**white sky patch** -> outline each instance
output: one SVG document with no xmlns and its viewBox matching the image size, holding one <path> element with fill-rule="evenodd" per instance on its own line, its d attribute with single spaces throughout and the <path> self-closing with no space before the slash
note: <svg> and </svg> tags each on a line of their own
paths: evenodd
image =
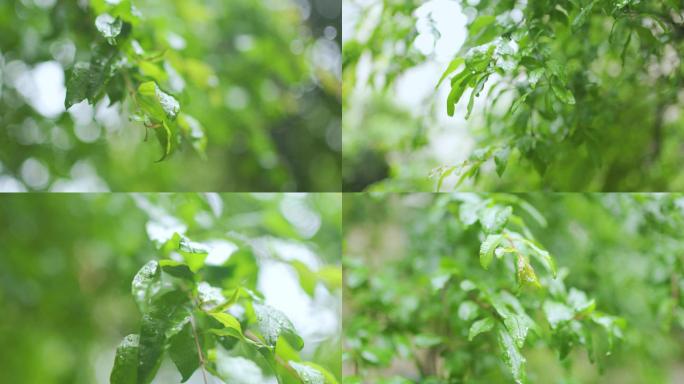
<svg viewBox="0 0 684 384">
<path fill-rule="evenodd" d="M 58 179 L 51 185 L 50 190 L 52 192 L 78 192 L 82 193 L 101 192 L 109 192 L 109 188 L 105 181 L 98 176 L 92 164 L 85 160 L 81 160 L 72 166 L 70 173 L 71 179 Z"/>
<path fill-rule="evenodd" d="M 26 192 L 27 190 L 25 186 L 22 182 L 11 176 L 7 175 L 0 175 L 0 192 L 6 193 L 17 192 Z"/>
<path fill-rule="evenodd" d="M 55 118 L 65 111 L 64 106 L 64 101 L 66 94 L 66 89 L 64 83 L 64 72 L 60 63 L 56 61 L 48 61 L 36 65 L 32 70 L 21 73 L 15 83 L 16 89 L 38 113 L 49 118 Z"/>
<path fill-rule="evenodd" d="M 267 260 L 263 260 L 260 266 L 258 288 L 265 296 L 266 303 L 283 312 L 292 322 L 298 332 L 306 340 L 319 340 L 337 333 L 339 329 L 339 314 L 325 297 L 318 299 L 322 295 L 330 295 L 326 289 L 316 289 L 316 301 L 305 293 L 299 284 L 295 270 L 285 263 Z M 304 347 L 308 349 L 315 345 L 308 345 Z"/>
<path fill-rule="evenodd" d="M 462 11 L 460 6 L 457 2 L 448 0 L 434 0 L 426 3 L 421 6 L 415 11 L 415 15 L 418 19 L 417 24 L 417 28 L 420 34 L 414 44 L 421 51 L 427 54 L 435 54 L 435 59 L 439 62 L 446 62 L 450 61 L 463 44 L 466 37 L 466 29 L 467 17 Z M 429 36 L 432 38 L 420 38 L 424 36 Z M 438 31 L 438 35 L 433 32 Z"/>
<path fill-rule="evenodd" d="M 222 265 L 229 259 L 230 255 L 234 253 L 238 248 L 234 243 L 224 240 L 217 239 L 219 240 L 211 240 L 203 242 L 209 247 L 209 252 L 205 261 L 206 264 L 213 265 Z"/>
</svg>

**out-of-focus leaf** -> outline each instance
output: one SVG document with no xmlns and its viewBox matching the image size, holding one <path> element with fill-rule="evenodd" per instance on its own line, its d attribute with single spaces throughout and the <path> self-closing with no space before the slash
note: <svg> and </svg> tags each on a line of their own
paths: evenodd
<svg viewBox="0 0 684 384">
<path fill-rule="evenodd" d="M 480 262 L 483 268 L 487 269 L 491 263 L 493 259 L 495 249 L 500 245 L 503 240 L 503 235 L 497 234 L 492 234 L 487 236 L 480 246 Z"/>
<path fill-rule="evenodd" d="M 470 342 L 478 335 L 489 331 L 495 326 L 495 321 L 492 317 L 488 317 L 483 319 L 476 321 L 470 326 L 468 338 Z"/>
</svg>

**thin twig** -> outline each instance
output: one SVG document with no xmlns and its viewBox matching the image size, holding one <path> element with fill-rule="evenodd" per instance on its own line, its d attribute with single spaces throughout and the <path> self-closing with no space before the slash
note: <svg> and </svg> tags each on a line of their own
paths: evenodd
<svg viewBox="0 0 684 384">
<path fill-rule="evenodd" d="M 197 349 L 200 361 L 201 369 L 202 369 L 203 379 L 205 384 L 208 384 L 208 379 L 206 374 L 205 365 L 205 361 L 200 345 L 198 335 L 196 329 L 194 316 L 191 315 L 191 323 L 194 339 Z"/>
</svg>

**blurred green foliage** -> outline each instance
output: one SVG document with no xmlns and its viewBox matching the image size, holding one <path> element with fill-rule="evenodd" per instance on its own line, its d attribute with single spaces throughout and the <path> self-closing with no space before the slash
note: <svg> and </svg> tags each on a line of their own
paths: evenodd
<svg viewBox="0 0 684 384">
<path fill-rule="evenodd" d="M 219 1 L 103 0 L 74 1 L 54 0 L 11 0 L 0 3 L 0 139 L 0 173 L 3 189 L 56 190 L 175 191 L 337 191 L 340 184 L 341 111 L 340 78 L 340 13 L 338 1 L 299 1 L 257 2 L 250 0 Z M 159 114 L 165 103 L 171 108 Z"/>
<path fill-rule="evenodd" d="M 0 326 L 0 381 L 10 383 L 108 383 L 116 347 L 126 334 L 137 333 L 142 321 L 132 294 L 131 284 L 137 271 L 150 260 L 175 259 L 201 269 L 204 295 L 211 282 L 215 298 L 241 287 L 255 293 L 264 288 L 284 289 L 289 280 L 297 287 L 288 302 L 277 302 L 265 292 L 267 304 L 282 308 L 304 297 L 313 310 L 330 311 L 336 319 L 341 308 L 341 270 L 340 266 L 341 218 L 341 197 L 337 194 L 308 195 L 248 194 L 206 195 L 194 194 L 132 195 L 110 194 L 71 195 L 39 195 L 18 194 L 0 196 L 0 215 L 2 254 L 0 258 L 0 305 L 4 309 Z M 298 329 L 306 348 L 299 353 L 287 350 L 288 361 L 311 360 L 339 379 L 341 372 L 340 329 L 326 330 L 317 323 L 314 329 Z M 207 342 L 204 351 L 208 363 L 231 366 L 240 363 L 243 371 L 271 381 L 273 373 L 268 366 L 249 364 L 248 354 L 241 358 L 241 342 L 226 340 L 221 348 Z M 182 379 L 168 359 L 178 357 L 178 348 L 165 355 L 156 382 L 173 383 Z M 177 250 L 159 242 L 163 237 L 175 234 L 194 241 Z M 231 310 L 234 317 L 246 322 L 245 315 L 232 311 L 248 305 L 241 297 Z M 209 250 L 198 259 L 187 249 Z M 298 383 L 297 377 L 289 374 L 281 382 Z M 229 382 L 224 370 L 212 371 Z"/>
<path fill-rule="evenodd" d="M 489 383 L 493 382 L 568 383 L 681 383 L 684 325 L 684 244 L 680 235 L 684 227 L 684 199 L 683 195 L 595 194 L 481 194 L 416 194 L 394 195 L 377 193 L 364 195 L 350 195 L 344 197 L 344 362 L 346 383 Z"/>
<path fill-rule="evenodd" d="M 343 69 L 345 121 L 344 184 L 348 190 L 409 191 L 459 188 L 476 191 L 520 191 L 543 190 L 576 191 L 678 191 L 684 184 L 680 169 L 684 159 L 681 144 L 684 137 L 681 90 L 684 72 L 679 52 L 684 48 L 684 21 L 681 1 L 595 0 L 534 1 L 496 0 L 465 1 L 415 0 L 396 2 L 361 2 L 346 0 L 345 5 L 355 5 L 359 15 L 343 45 Z M 437 92 L 428 93 L 425 102 L 408 105 L 397 99 L 398 85 L 410 75 L 432 71 Z M 463 43 L 453 36 L 448 42 L 434 19 L 445 16 L 433 14 L 447 9 L 453 12 L 454 26 L 468 20 Z M 440 63 L 435 52 L 425 53 L 425 39 L 458 49 L 449 63 Z M 393 122 L 398 107 L 415 119 Z M 365 137 L 366 123 L 370 125 L 381 141 Z M 368 99 L 379 99 L 395 108 L 379 108 Z M 435 153 L 440 146 L 451 145 L 451 154 Z M 366 159 L 372 159 L 377 165 L 358 167 Z M 408 145 L 395 137 L 418 138 Z M 368 169 L 386 169 L 368 176 Z M 421 85 L 412 83 L 417 93 Z M 467 143 L 474 140 L 475 151 Z"/>
</svg>

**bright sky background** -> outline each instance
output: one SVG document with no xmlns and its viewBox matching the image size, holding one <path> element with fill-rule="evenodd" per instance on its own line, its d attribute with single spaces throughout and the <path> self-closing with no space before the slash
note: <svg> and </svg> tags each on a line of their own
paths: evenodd
<svg viewBox="0 0 684 384">
<path fill-rule="evenodd" d="M 457 105 L 456 114 L 452 117 L 448 117 L 444 104 L 450 89 L 448 82 L 444 82 L 438 90 L 433 89 L 441 75 L 463 44 L 466 37 L 468 18 L 462 9 L 459 1 L 449 0 L 432 0 L 426 2 L 413 13 L 417 18 L 417 27 L 419 34 L 414 43 L 413 47 L 430 57 L 426 62 L 408 70 L 397 81 L 394 88 L 396 102 L 420 114 L 429 107 L 426 103 L 431 102 L 438 103 L 435 117 L 443 129 L 434 132 L 427 150 L 443 163 L 456 163 L 465 159 L 474 147 L 474 142 L 466 126 L 465 113 L 465 106 L 461 103 Z M 343 0 L 343 43 L 351 38 L 363 39 L 368 33 L 363 27 L 356 29 L 362 12 L 377 13 L 382 3 L 378 0 Z M 473 116 L 482 108 L 484 101 L 480 98 L 475 100 Z M 358 69 L 360 73 L 368 71 L 367 65 L 360 64 Z M 433 26 L 440 33 L 438 38 L 432 31 Z M 360 94 L 368 94 L 368 90 L 362 90 Z"/>
</svg>

